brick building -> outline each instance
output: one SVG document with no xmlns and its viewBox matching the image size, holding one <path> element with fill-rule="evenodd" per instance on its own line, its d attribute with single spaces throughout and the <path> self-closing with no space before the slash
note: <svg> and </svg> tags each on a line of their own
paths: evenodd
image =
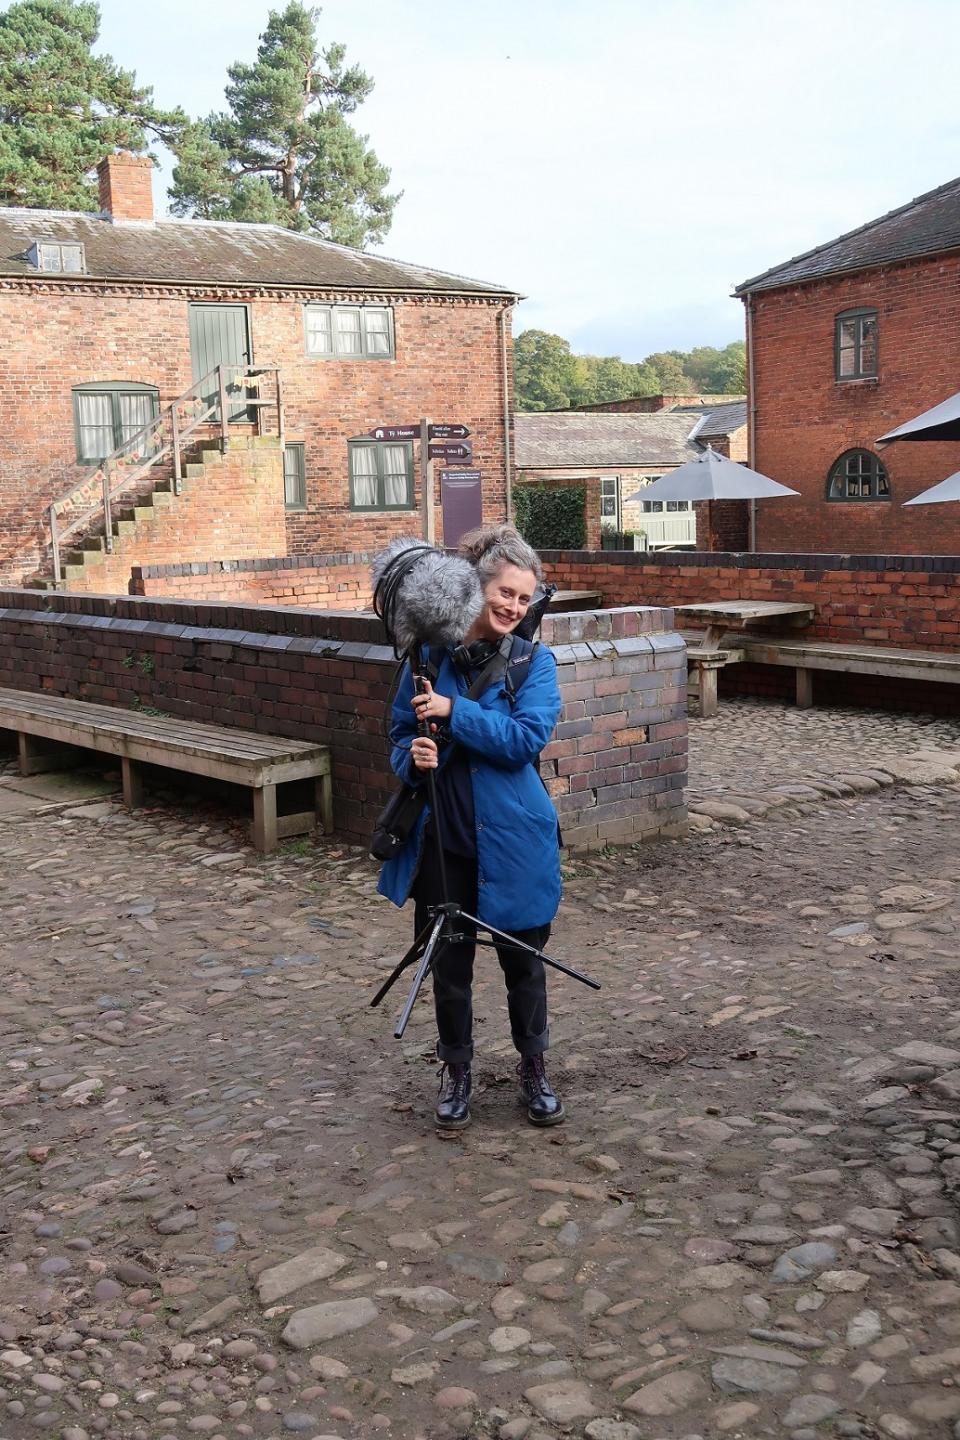
<svg viewBox="0 0 960 1440">
<path fill-rule="evenodd" d="M 764 551 L 932 554 L 960 554 L 960 506 L 903 507 L 903 502 L 960 469 L 960 446 L 954 443 L 877 445 L 877 438 L 956 392 L 960 370 L 960 178 L 848 234 L 744 282 L 736 291 L 746 304 L 753 466 L 801 493 L 801 498 L 759 502 L 757 548 Z"/>
<path fill-rule="evenodd" d="M 647 396 L 556 412 L 517 413 L 514 421 L 518 483 L 583 484 L 586 490 L 586 548 L 600 549 L 603 530 L 643 532 L 648 548 L 696 548 L 696 518 L 690 502 L 631 501 L 641 487 L 695 457 L 708 445 L 735 460 L 746 460 L 746 401 L 725 397 L 722 404 L 702 405 L 696 397 Z"/>
<path fill-rule="evenodd" d="M 398 532 L 443 533 L 441 478 L 432 468 L 425 505 L 419 440 L 371 441 L 376 426 L 413 424 L 423 418 L 468 426 L 481 481 L 483 518 L 504 519 L 508 506 L 512 395 L 510 328 L 515 293 L 500 287 L 361 252 L 273 226 L 157 219 L 153 216 L 150 161 L 121 153 L 100 164 L 101 215 L 0 209 L 0 335 L 6 378 L 0 398 L 0 578 L 17 583 L 49 562 L 48 508 L 95 472 L 101 459 L 221 363 L 276 367 L 282 380 L 285 423 L 248 464 L 250 411 L 239 405 L 225 463 L 198 453 L 181 495 L 143 496 L 119 533 L 120 550 L 90 584 L 74 575 L 77 588 L 121 588 L 133 564 L 376 548 Z"/>
</svg>

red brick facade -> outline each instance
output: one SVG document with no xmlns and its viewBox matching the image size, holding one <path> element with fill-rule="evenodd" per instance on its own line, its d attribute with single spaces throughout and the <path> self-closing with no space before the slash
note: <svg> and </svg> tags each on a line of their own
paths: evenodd
<svg viewBox="0 0 960 1440">
<path fill-rule="evenodd" d="M 384 513 L 350 512 L 347 441 L 377 425 L 415 422 L 422 416 L 466 424 L 472 432 L 475 465 L 483 471 L 484 518 L 505 519 L 504 385 L 500 329 L 503 302 L 455 297 L 378 297 L 393 305 L 397 359 L 386 361 L 318 360 L 305 355 L 303 304 L 310 299 L 370 300 L 366 295 L 318 296 L 316 292 L 263 293 L 140 283 L 120 284 L 46 275 L 35 279 L 0 279 L 0 345 L 6 369 L 0 430 L 0 576 L 15 582 L 37 567 L 40 524 L 48 506 L 90 470 L 77 464 L 72 387 L 95 381 L 131 381 L 157 385 L 162 408 L 192 385 L 188 307 L 194 302 L 248 305 L 254 363 L 281 368 L 284 383 L 287 442 L 304 442 L 307 508 L 287 511 L 285 545 L 279 548 L 273 532 L 251 547 L 246 542 L 253 514 L 211 539 L 205 557 L 376 548 L 397 533 L 421 533 L 419 444 L 414 446 L 415 510 Z M 434 478 L 438 538 L 442 538 L 439 477 Z"/>
<path fill-rule="evenodd" d="M 898 443 L 878 450 L 876 438 L 955 393 L 960 385 L 960 257 L 952 254 L 756 293 L 746 301 L 753 308 L 748 327 L 754 378 L 755 469 L 799 491 L 802 498 L 759 502 L 757 548 L 766 551 L 813 551 L 902 554 L 955 554 L 960 552 L 960 506 L 947 504 L 902 509 L 903 502 L 960 469 L 960 444 Z M 877 309 L 879 326 L 879 378 L 838 381 L 835 377 L 834 340 L 836 315 L 860 307 Z M 878 453 L 889 474 L 890 500 L 827 501 L 827 476 L 836 459 L 853 447 Z"/>
</svg>

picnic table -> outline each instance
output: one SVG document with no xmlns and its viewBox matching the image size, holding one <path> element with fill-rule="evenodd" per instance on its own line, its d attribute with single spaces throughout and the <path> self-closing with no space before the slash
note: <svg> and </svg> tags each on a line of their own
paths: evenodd
<svg viewBox="0 0 960 1440">
<path fill-rule="evenodd" d="M 744 649 L 739 645 L 722 646 L 723 637 L 730 631 L 745 631 L 754 626 L 765 630 L 771 628 L 801 628 L 810 623 L 814 615 L 813 603 L 754 600 L 728 600 L 675 606 L 676 615 L 707 626 L 700 636 L 691 636 L 690 640 L 699 639 L 699 644 L 688 643 L 688 658 L 699 697 L 701 717 L 708 718 L 715 716 L 718 708 L 718 672 L 727 664 L 736 663 L 744 659 Z"/>
</svg>

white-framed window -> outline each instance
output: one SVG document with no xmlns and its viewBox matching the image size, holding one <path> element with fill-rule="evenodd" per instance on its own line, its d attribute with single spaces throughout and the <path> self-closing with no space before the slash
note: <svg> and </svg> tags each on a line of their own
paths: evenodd
<svg viewBox="0 0 960 1440">
<path fill-rule="evenodd" d="M 84 249 L 82 244 L 74 242 L 38 242 L 31 248 L 30 259 L 37 269 L 46 273 L 85 273 Z"/>
<path fill-rule="evenodd" d="M 393 359 L 395 355 L 393 312 L 391 307 L 338 305 L 328 306 L 308 304 L 304 307 L 306 355 L 314 358 L 337 359 Z"/>
<path fill-rule="evenodd" d="M 357 440 L 348 443 L 350 492 L 350 509 L 358 511 L 410 510 L 414 508 L 413 447 L 411 443 L 395 444 Z"/>
<path fill-rule="evenodd" d="M 692 502 L 680 500 L 669 501 L 653 500 L 642 501 L 642 509 L 644 513 L 679 513 L 689 511 Z"/>
<path fill-rule="evenodd" d="M 600 519 L 616 519 L 618 514 L 618 498 L 619 476 L 601 477 L 600 486 Z"/>
</svg>

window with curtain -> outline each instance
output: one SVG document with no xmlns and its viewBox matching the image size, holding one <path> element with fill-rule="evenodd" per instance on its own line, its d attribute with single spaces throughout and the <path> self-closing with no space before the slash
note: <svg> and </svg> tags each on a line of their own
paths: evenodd
<svg viewBox="0 0 960 1440">
<path fill-rule="evenodd" d="M 374 442 L 357 441 L 349 443 L 350 506 L 356 510 L 405 510 L 414 508 L 413 463 L 413 448 L 411 444 L 386 444 Z"/>
<path fill-rule="evenodd" d="M 332 306 L 306 305 L 304 309 L 305 323 L 305 343 L 307 355 L 318 358 L 370 359 L 395 357 L 393 310 L 389 307 L 336 305 Z"/>
<path fill-rule="evenodd" d="M 864 449 L 853 449 L 840 456 L 830 471 L 827 486 L 827 499 L 831 501 L 889 501 L 891 497 L 889 479 L 886 469 L 877 456 Z"/>
<path fill-rule="evenodd" d="M 159 413 L 159 393 L 156 387 L 128 382 L 99 382 L 76 387 L 72 391 L 78 463 L 98 463 L 130 440 Z M 143 453 L 148 453 L 151 437 L 145 437 Z"/>
</svg>

